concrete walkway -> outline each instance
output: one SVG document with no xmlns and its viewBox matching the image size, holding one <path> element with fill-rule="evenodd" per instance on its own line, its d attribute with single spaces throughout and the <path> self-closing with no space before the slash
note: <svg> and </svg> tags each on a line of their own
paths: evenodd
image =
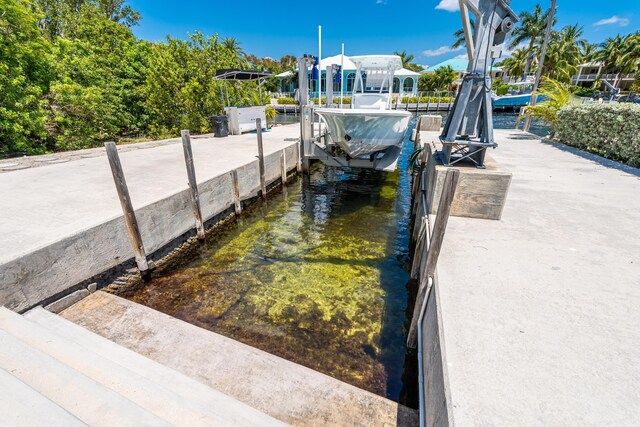
<svg viewBox="0 0 640 427">
<path fill-rule="evenodd" d="M 437 294 L 444 361 L 450 394 L 449 414 L 457 425 L 576 425 L 610 426 L 638 425 L 640 414 L 640 171 L 559 145 L 545 143 L 517 131 L 496 130 L 498 149 L 489 153 L 514 175 L 501 222 L 451 217 L 439 262 Z"/>
<path fill-rule="evenodd" d="M 59 292 L 132 257 L 122 220 L 122 213 L 106 156 L 100 151 L 94 153 L 97 157 L 77 157 L 72 161 L 0 174 L 0 259 L 0 306 L 23 310 Z M 147 252 L 152 252 L 195 225 L 187 191 L 187 176 L 181 144 L 176 140 L 165 144 L 144 143 L 125 146 L 120 156 L 134 207 L 138 213 Z M 204 216 L 210 218 L 232 204 L 232 191 L 229 171 L 238 168 L 242 197 L 248 197 L 257 192 L 257 146 L 255 133 L 223 138 L 193 138 L 192 143 L 196 173 L 199 182 Z M 278 126 L 263 135 L 267 159 L 267 178 L 273 180 L 280 175 L 280 151 L 286 147 L 288 168 L 295 167 L 294 150 L 299 132 L 299 125 Z"/>
</svg>

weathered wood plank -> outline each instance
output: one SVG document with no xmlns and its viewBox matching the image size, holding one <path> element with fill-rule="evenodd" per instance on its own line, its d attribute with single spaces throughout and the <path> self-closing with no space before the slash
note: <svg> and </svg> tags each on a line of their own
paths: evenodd
<svg viewBox="0 0 640 427">
<path fill-rule="evenodd" d="M 190 132 L 187 130 L 182 130 L 181 134 L 189 187 L 193 211 L 194 211 L 197 236 L 199 240 L 205 240 L 205 233 L 203 220 L 201 211 L 200 200 L 196 177 L 190 137 Z"/>
</svg>

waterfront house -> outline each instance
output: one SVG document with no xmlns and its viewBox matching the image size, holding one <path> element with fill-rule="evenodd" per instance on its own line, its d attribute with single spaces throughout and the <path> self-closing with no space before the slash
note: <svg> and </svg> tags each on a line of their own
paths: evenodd
<svg viewBox="0 0 640 427">
<path fill-rule="evenodd" d="M 333 65 L 339 65 L 343 64 L 344 77 L 344 81 L 340 82 L 336 77 L 333 82 L 333 92 L 336 97 L 340 96 L 341 83 L 345 96 L 351 96 L 355 80 L 356 66 L 345 54 L 343 61 L 340 54 L 330 57 L 324 58 L 320 63 L 320 67 L 322 74 L 322 92 L 326 94 L 326 83 L 325 76 L 327 67 Z M 421 74 L 404 68 L 395 72 L 392 90 L 393 94 L 404 96 L 416 96 L 418 92 L 418 80 Z M 279 80 L 279 95 L 282 97 L 293 97 L 298 85 L 296 72 L 289 71 L 276 75 Z M 317 81 L 310 79 L 311 97 L 317 97 Z"/>
<path fill-rule="evenodd" d="M 624 74 L 614 73 L 605 69 L 605 64 L 602 62 L 590 62 L 578 66 L 578 74 L 572 78 L 572 82 L 574 85 L 584 87 L 593 87 L 596 81 L 601 81 L 606 80 L 607 82 L 623 91 L 629 90 L 633 84 L 636 78 L 636 74 Z M 599 89 L 604 89 L 603 87 L 599 87 Z"/>
</svg>

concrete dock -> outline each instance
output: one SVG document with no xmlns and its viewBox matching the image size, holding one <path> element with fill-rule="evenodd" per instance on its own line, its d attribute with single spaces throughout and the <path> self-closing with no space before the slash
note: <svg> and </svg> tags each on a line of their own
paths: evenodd
<svg viewBox="0 0 640 427">
<path fill-rule="evenodd" d="M 50 164 L 29 160 L 34 167 L 0 174 L 0 192 L 4 201 L 0 205 L 0 305 L 19 311 L 25 310 L 132 258 L 133 253 L 124 224 L 122 212 L 104 149 L 86 150 L 82 156 L 72 155 L 70 162 Z M 182 146 L 179 138 L 158 143 L 146 143 L 122 146 L 120 156 L 133 204 L 137 214 L 146 251 L 151 254 L 195 227 Z M 192 137 L 193 153 L 204 219 L 210 219 L 234 205 L 231 170 L 237 170 L 241 199 L 257 196 L 260 186 L 256 134 L 224 137 Z M 281 151 L 286 150 L 287 169 L 295 168 L 299 125 L 277 126 L 264 134 L 266 177 L 268 183 L 280 179 Z"/>
<path fill-rule="evenodd" d="M 638 425 L 640 418 L 640 226 L 640 170 L 557 144 L 541 142 L 538 138 L 518 131 L 496 130 L 497 149 L 488 153 L 503 167 L 514 174 L 501 221 L 450 217 L 438 266 L 438 276 L 423 324 L 427 367 L 427 419 L 429 425 L 599 425 Z"/>
</svg>

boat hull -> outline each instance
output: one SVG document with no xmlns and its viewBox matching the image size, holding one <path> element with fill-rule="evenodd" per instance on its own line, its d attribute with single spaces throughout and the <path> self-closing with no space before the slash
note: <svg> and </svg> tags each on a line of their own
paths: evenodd
<svg viewBox="0 0 640 427">
<path fill-rule="evenodd" d="M 326 125 L 327 129 L 328 140 L 337 145 L 351 157 L 358 157 L 384 151 L 392 147 L 400 146 L 407 131 L 412 114 L 406 111 L 386 110 L 350 109 L 346 110 L 321 108 L 315 111 Z"/>
</svg>

